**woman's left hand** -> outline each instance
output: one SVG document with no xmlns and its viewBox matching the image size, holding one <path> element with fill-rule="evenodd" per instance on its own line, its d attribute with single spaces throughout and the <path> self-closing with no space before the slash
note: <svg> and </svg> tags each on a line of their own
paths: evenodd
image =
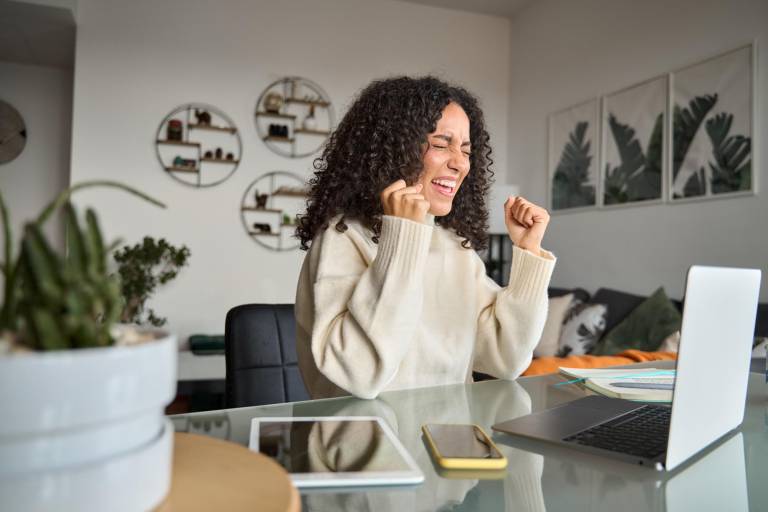
<svg viewBox="0 0 768 512">
<path fill-rule="evenodd" d="M 548 211 L 520 197 L 513 196 L 508 198 L 504 205 L 506 226 L 510 237 L 514 245 L 531 252 L 537 256 L 541 254 L 541 243 L 550 219 Z"/>
</svg>

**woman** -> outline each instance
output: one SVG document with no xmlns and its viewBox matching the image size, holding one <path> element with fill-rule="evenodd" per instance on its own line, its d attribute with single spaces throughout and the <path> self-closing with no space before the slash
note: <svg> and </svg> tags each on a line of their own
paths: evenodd
<svg viewBox="0 0 768 512">
<path fill-rule="evenodd" d="M 303 249 L 309 249 L 299 278 L 296 301 L 297 353 L 304 382 L 313 398 L 351 394 L 364 398 L 375 398 L 381 391 L 470 381 L 472 369 L 501 378 L 514 379 L 528 366 L 546 317 L 548 286 L 555 258 L 540 246 L 550 216 L 545 210 L 521 198 L 509 198 L 503 207 L 507 228 L 514 245 L 510 284 L 502 289 L 486 277 L 484 264 L 474 250 L 484 248 L 488 214 L 485 202 L 492 174 L 488 133 L 476 99 L 462 88 L 454 87 L 430 76 L 418 79 L 403 77 L 373 82 L 356 98 L 316 162 L 307 208 L 297 230 Z"/>
</svg>

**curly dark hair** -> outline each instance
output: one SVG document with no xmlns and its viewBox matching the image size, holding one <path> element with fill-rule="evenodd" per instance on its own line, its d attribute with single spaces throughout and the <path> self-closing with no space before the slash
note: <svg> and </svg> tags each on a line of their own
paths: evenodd
<svg viewBox="0 0 768 512">
<path fill-rule="evenodd" d="M 361 92 L 328 140 L 321 156 L 314 161 L 315 174 L 309 181 L 310 189 L 306 213 L 299 218 L 296 235 L 300 240 L 302 249 L 307 250 L 311 241 L 328 227 L 332 218 L 342 214 L 334 229 L 340 232 L 347 231 L 346 219 L 357 220 L 374 233 L 373 241 L 377 242 L 380 234 L 383 211 L 379 196 L 382 190 L 400 178 L 410 185 L 417 183 L 422 171 L 423 145 L 427 143 L 427 136 L 434 131 L 445 107 L 452 102 L 460 105 L 469 118 L 471 147 L 470 170 L 454 198 L 450 214 L 436 218 L 436 224 L 453 229 L 463 240 L 461 246 L 478 250 L 485 248 L 487 241 L 488 217 L 486 198 L 493 179 L 491 149 L 483 115 L 476 98 L 463 88 L 450 85 L 432 76 L 419 78 L 399 77 L 374 81 Z"/>
</svg>

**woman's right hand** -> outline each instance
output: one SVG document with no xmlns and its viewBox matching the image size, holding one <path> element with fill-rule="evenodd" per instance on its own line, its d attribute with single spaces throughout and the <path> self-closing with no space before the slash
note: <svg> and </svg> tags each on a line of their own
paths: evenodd
<svg viewBox="0 0 768 512">
<path fill-rule="evenodd" d="M 380 194 L 384 215 L 399 217 L 418 222 L 423 223 L 430 208 L 430 204 L 421 193 L 423 185 L 420 183 L 409 187 L 404 180 L 400 179 L 387 187 Z"/>
</svg>

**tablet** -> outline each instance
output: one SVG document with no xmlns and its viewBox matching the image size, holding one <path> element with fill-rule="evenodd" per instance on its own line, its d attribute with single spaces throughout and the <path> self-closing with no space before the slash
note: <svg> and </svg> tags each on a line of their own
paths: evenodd
<svg viewBox="0 0 768 512">
<path fill-rule="evenodd" d="M 379 417 L 262 417 L 252 419 L 249 448 L 273 458 L 289 473 L 295 485 L 300 488 L 416 484 L 423 482 L 424 476 L 410 455 L 385 422 Z"/>
</svg>

